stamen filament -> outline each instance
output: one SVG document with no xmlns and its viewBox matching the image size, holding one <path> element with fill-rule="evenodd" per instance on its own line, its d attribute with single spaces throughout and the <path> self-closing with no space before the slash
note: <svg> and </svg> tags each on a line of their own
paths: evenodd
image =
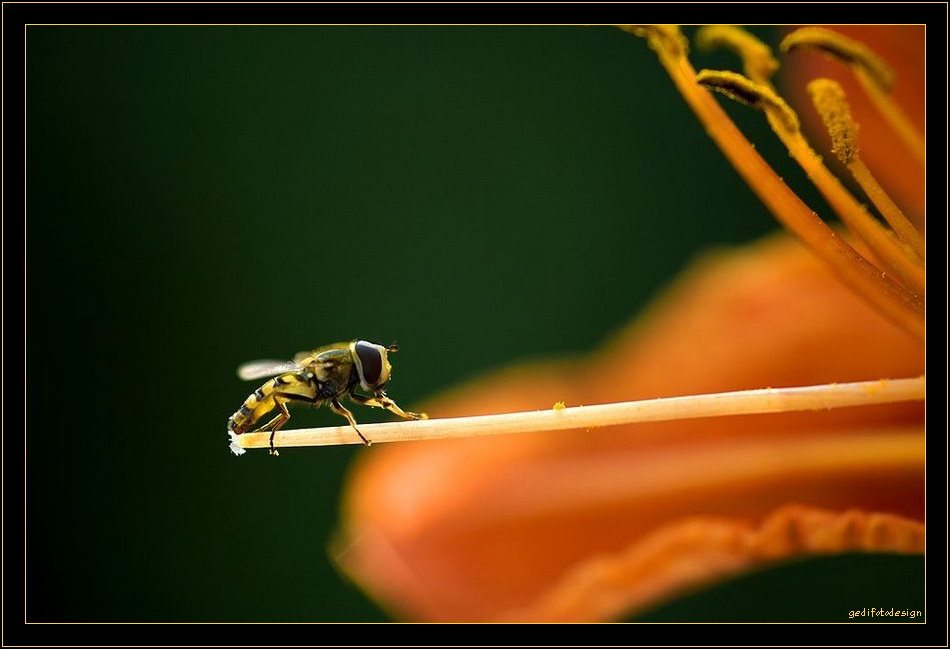
<svg viewBox="0 0 950 649">
<path fill-rule="evenodd" d="M 925 239 L 883 189 L 861 159 L 857 139 L 857 126 L 853 121 L 844 91 L 838 83 L 829 79 L 816 79 L 809 83 L 808 91 L 832 139 L 832 151 L 849 170 L 859 184 L 900 238 L 911 247 L 917 258 L 925 260 Z"/>
<path fill-rule="evenodd" d="M 843 282 L 871 303 L 883 314 L 923 341 L 926 330 L 922 303 L 892 279 L 884 275 L 844 241 L 808 207 L 782 180 L 757 152 L 708 92 L 696 83 L 696 72 L 686 58 L 684 40 L 673 26 L 620 25 L 621 29 L 646 38 L 679 91 L 711 137 L 754 192 L 778 220 L 797 236 L 838 275 Z"/>
<path fill-rule="evenodd" d="M 814 49 L 842 62 L 850 67 L 880 113 L 897 133 L 918 162 L 923 165 L 926 157 L 924 136 L 917 129 L 906 114 L 892 99 L 889 92 L 894 81 L 894 73 L 882 59 L 861 43 L 825 28 L 807 27 L 788 34 L 779 45 L 782 52 L 790 52 L 799 49 Z"/>
<path fill-rule="evenodd" d="M 858 154 L 847 167 L 858 184 L 875 205 L 900 238 L 910 246 L 913 251 L 922 261 L 926 261 L 926 246 L 924 237 L 909 220 L 881 186 Z"/>
<path fill-rule="evenodd" d="M 875 255 L 885 266 L 899 277 L 921 298 L 925 298 L 925 271 L 889 233 L 887 229 L 867 212 L 828 169 L 799 133 L 786 142 L 790 152 L 832 207 L 841 220 L 867 244 Z"/>
<path fill-rule="evenodd" d="M 870 381 L 789 388 L 763 389 L 666 398 L 505 414 L 395 422 L 361 425 L 361 432 L 374 443 L 564 430 L 590 429 L 627 424 L 726 416 L 815 410 L 925 400 L 926 376 L 914 378 Z M 353 444 L 360 444 L 361 440 L 349 425 L 311 429 L 281 430 L 275 435 L 274 443 L 277 448 Z M 270 432 L 235 435 L 231 441 L 241 449 L 269 448 Z"/>
<path fill-rule="evenodd" d="M 855 74 L 881 114 L 898 134 L 918 162 L 923 166 L 926 160 L 926 149 L 924 136 L 913 123 L 902 108 L 893 100 L 890 94 L 879 87 L 865 70 L 859 68 L 855 70 Z"/>
</svg>

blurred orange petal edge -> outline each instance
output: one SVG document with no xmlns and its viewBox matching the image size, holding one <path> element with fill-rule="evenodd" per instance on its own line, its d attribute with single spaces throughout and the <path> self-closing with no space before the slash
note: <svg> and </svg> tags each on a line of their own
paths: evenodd
<svg viewBox="0 0 950 649">
<path fill-rule="evenodd" d="M 840 513 L 790 503 L 776 510 L 756 528 L 743 521 L 705 517 L 690 518 L 661 529 L 617 555 L 590 559 L 571 571 L 532 607 L 512 612 L 500 621 L 541 621 L 548 622 L 607 621 L 628 616 L 690 586 L 701 586 L 713 580 L 787 557 L 826 554 L 850 551 L 874 551 L 904 553 L 924 552 L 924 524 L 892 515 L 851 510 Z"/>
</svg>

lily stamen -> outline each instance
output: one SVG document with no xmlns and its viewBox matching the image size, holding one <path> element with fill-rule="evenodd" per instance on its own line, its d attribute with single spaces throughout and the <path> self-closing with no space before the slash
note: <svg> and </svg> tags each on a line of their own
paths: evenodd
<svg viewBox="0 0 950 649">
<path fill-rule="evenodd" d="M 830 132 L 833 145 L 832 152 L 836 154 L 901 239 L 913 250 L 915 260 L 925 260 L 924 238 L 877 181 L 858 154 L 857 139 L 857 125 L 853 123 L 843 90 L 836 82 L 825 80 L 838 88 L 836 92 L 821 90 L 821 94 L 824 98 L 820 106 L 815 92 L 824 87 L 823 83 L 816 80 L 808 88 L 816 107 Z M 700 49 L 706 51 L 718 48 L 730 50 L 740 57 L 746 77 L 775 93 L 775 89 L 770 79 L 780 66 L 769 46 L 741 27 L 728 25 L 716 25 L 699 28 L 694 39 Z M 850 58 L 865 61 L 862 65 L 876 71 L 875 75 L 890 83 L 894 76 L 885 62 L 865 48 L 852 47 L 853 53 Z M 832 127 L 828 120 L 841 126 Z"/>
<path fill-rule="evenodd" d="M 829 79 L 816 79 L 809 84 L 808 90 L 816 109 L 820 114 L 832 140 L 832 151 L 848 169 L 859 184 L 900 238 L 911 247 L 915 255 L 921 260 L 925 260 L 925 241 L 923 236 L 913 225 L 881 186 L 862 160 L 857 141 L 857 126 L 853 121 L 844 91 L 838 83 Z"/>
<path fill-rule="evenodd" d="M 883 117 L 888 121 L 917 160 L 922 166 L 925 161 L 925 139 L 904 112 L 891 98 L 890 91 L 896 76 L 886 62 L 861 43 L 828 29 L 815 27 L 807 27 L 796 30 L 785 37 L 779 47 L 784 52 L 809 49 L 816 50 L 847 65 L 853 72 Z"/>
<path fill-rule="evenodd" d="M 868 245 L 875 257 L 889 270 L 897 275 L 918 295 L 925 296 L 925 275 L 923 267 L 892 237 L 884 226 L 874 219 L 827 168 L 802 135 L 797 116 L 784 100 L 767 87 L 756 83 L 735 72 L 703 70 L 697 76 L 697 82 L 750 106 L 764 111 L 773 130 L 848 228 Z"/>
<path fill-rule="evenodd" d="M 857 145 L 857 125 L 853 123 L 843 90 L 838 83 L 828 80 L 821 82 L 816 80 L 808 87 L 816 106 L 830 132 L 833 145 L 832 150 L 847 167 L 859 184 L 901 239 L 912 247 L 916 259 L 925 260 L 924 238 L 880 185 L 860 158 Z M 698 47 L 706 51 L 718 48 L 728 49 L 740 57 L 746 77 L 775 93 L 775 89 L 770 80 L 779 65 L 769 46 L 741 27 L 726 25 L 700 27 L 695 37 Z M 891 83 L 894 76 L 885 62 L 865 48 L 859 49 L 852 47 L 854 54 L 849 58 L 865 61 L 862 65 L 876 71 L 875 75 Z M 826 84 L 833 84 L 837 91 L 824 90 Z M 816 91 L 824 98 L 820 106 Z M 832 127 L 828 120 L 840 126 Z"/>
<path fill-rule="evenodd" d="M 878 269 L 859 254 L 818 217 L 784 182 L 760 155 L 706 90 L 696 83 L 696 72 L 687 59 L 685 40 L 674 26 L 621 25 L 620 29 L 645 37 L 685 100 L 696 114 L 708 133 L 753 191 L 780 222 L 797 236 L 853 290 L 864 298 L 884 315 L 923 341 L 926 329 L 922 301 Z"/>
</svg>

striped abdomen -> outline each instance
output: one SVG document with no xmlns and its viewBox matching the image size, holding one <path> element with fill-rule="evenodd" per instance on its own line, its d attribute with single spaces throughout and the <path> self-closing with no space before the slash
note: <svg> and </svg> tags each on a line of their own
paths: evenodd
<svg viewBox="0 0 950 649">
<path fill-rule="evenodd" d="M 277 399 L 284 403 L 293 400 L 300 400 L 310 402 L 315 402 L 317 395 L 317 386 L 313 379 L 313 375 L 308 372 L 282 374 L 269 380 L 248 397 L 238 410 L 229 418 L 227 426 L 228 430 L 236 434 L 244 433 L 269 412 L 277 407 Z"/>
</svg>

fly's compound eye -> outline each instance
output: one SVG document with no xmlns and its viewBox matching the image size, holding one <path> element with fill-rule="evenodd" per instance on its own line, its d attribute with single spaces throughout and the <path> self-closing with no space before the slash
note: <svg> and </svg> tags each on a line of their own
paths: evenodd
<svg viewBox="0 0 950 649">
<path fill-rule="evenodd" d="M 388 363 L 385 357 L 385 348 L 365 341 L 357 341 L 354 346 L 360 380 L 363 388 L 371 391 L 388 380 L 388 372 L 383 372 Z"/>
</svg>

